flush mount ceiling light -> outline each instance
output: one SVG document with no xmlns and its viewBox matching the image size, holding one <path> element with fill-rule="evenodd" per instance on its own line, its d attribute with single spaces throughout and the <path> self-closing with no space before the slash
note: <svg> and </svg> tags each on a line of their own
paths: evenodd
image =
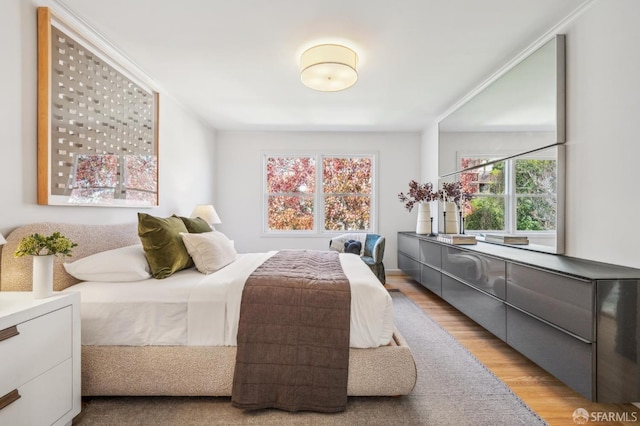
<svg viewBox="0 0 640 426">
<path fill-rule="evenodd" d="M 353 50 L 341 45 L 331 44 L 324 44 L 312 47 L 303 52 L 300 59 L 301 69 L 301 80 L 307 86 L 315 90 L 330 92 L 344 90 L 354 85 L 358 78 L 357 67 L 358 56 Z"/>
</svg>

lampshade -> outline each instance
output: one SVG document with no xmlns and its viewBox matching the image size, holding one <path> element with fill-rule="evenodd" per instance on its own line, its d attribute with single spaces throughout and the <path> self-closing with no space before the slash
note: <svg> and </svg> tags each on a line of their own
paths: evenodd
<svg viewBox="0 0 640 426">
<path fill-rule="evenodd" d="M 191 214 L 191 218 L 199 217 L 206 221 L 209 224 L 220 224 L 221 221 L 216 211 L 212 205 L 197 205 Z"/>
<path fill-rule="evenodd" d="M 0 234 L 0 245 L 4 245 L 6 242 L 6 241 L 2 234 Z"/>
<path fill-rule="evenodd" d="M 314 90 L 332 92 L 346 89 L 354 85 L 358 79 L 357 66 L 358 57 L 354 51 L 342 45 L 330 44 L 325 44 L 312 47 L 303 52 L 300 59 L 301 69 L 301 79 L 304 84 Z"/>
</svg>

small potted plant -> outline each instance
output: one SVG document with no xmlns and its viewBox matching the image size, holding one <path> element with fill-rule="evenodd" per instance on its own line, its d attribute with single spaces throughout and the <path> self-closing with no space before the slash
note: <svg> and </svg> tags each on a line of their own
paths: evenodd
<svg viewBox="0 0 640 426">
<path fill-rule="evenodd" d="M 416 234 L 433 234 L 432 229 L 432 220 L 429 202 L 439 199 L 439 193 L 435 191 L 431 182 L 421 184 L 414 180 L 409 182 L 409 190 L 407 194 L 402 193 L 398 194 L 399 200 L 403 203 L 406 210 L 411 212 L 415 204 L 418 204 L 418 216 L 416 228 Z"/>
<path fill-rule="evenodd" d="M 78 245 L 56 231 L 55 232 L 49 236 L 45 236 L 37 233 L 24 237 L 20 242 L 14 254 L 15 257 L 33 256 L 33 294 L 35 298 L 43 298 L 51 296 L 53 291 L 53 257 L 57 255 L 64 256 L 72 256 L 72 249 Z"/>
</svg>

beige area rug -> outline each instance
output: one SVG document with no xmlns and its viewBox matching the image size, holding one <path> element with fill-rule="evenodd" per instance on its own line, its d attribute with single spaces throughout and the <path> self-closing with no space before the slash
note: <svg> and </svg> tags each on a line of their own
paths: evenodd
<svg viewBox="0 0 640 426">
<path fill-rule="evenodd" d="M 247 412 L 231 407 L 230 398 L 192 397 L 104 397 L 87 399 L 82 412 L 74 421 L 74 425 L 301 425 L 491 425 L 545 425 L 543 421 L 448 333 L 441 328 L 408 298 L 398 291 L 392 291 L 396 324 L 412 349 L 418 369 L 418 381 L 415 388 L 409 395 L 400 397 L 350 397 L 346 412 L 334 414 L 323 414 L 306 412 L 290 413 L 277 410 L 263 410 Z"/>
</svg>

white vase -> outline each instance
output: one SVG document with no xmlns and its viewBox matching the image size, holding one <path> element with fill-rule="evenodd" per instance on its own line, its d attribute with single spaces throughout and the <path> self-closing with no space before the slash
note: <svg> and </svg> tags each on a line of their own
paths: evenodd
<svg viewBox="0 0 640 426">
<path fill-rule="evenodd" d="M 53 255 L 46 255 L 44 256 L 33 256 L 33 287 L 32 289 L 33 297 L 37 299 L 46 298 L 53 295 Z"/>
<path fill-rule="evenodd" d="M 444 227 L 445 227 L 444 234 L 458 234 L 458 214 L 456 204 L 453 202 L 446 202 L 445 207 L 446 217 Z"/>
<path fill-rule="evenodd" d="M 418 213 L 416 229 L 416 234 L 431 234 L 431 221 L 430 204 L 425 202 L 419 202 L 418 205 Z"/>
</svg>

